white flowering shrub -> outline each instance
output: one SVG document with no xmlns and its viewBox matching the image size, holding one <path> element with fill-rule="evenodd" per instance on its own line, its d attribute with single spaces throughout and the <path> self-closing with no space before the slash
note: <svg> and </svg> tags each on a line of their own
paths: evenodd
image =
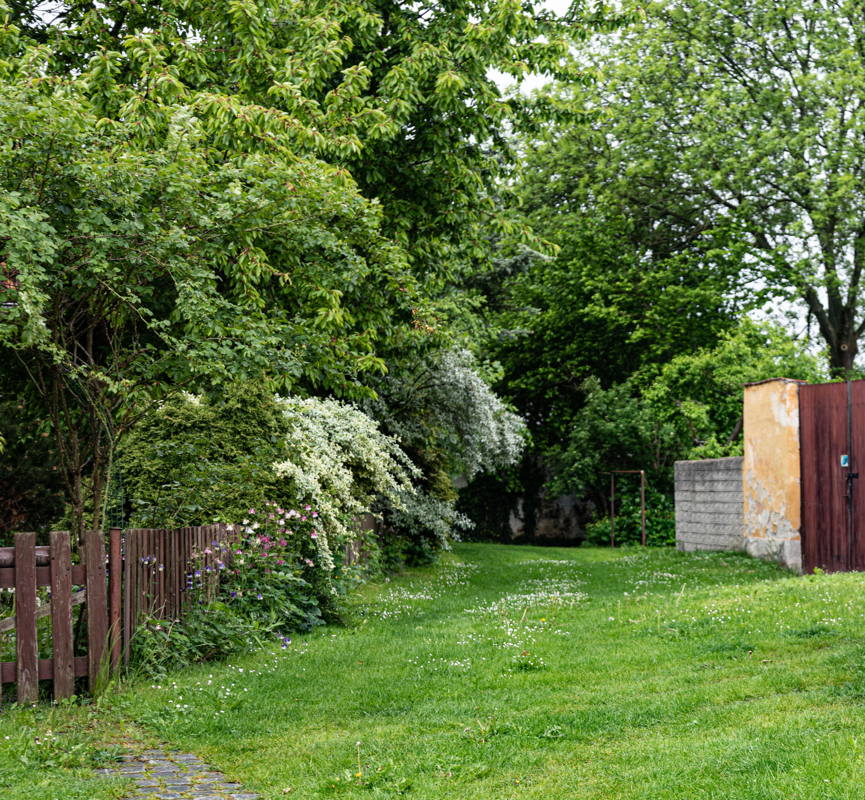
<svg viewBox="0 0 865 800">
<path fill-rule="evenodd" d="M 415 495 L 412 478 L 418 477 L 418 471 L 394 439 L 382 433 L 376 422 L 354 406 L 327 399 L 280 398 L 278 402 L 286 419 L 285 448 L 288 456 L 272 465 L 277 476 L 291 481 L 298 501 L 307 500 L 315 504 L 319 512 L 323 534 L 317 540 L 320 562 L 325 566 L 333 566 L 331 550 L 336 543 L 343 545 L 354 536 L 350 520 L 371 509 L 376 500 L 394 509 L 405 509 L 406 501 Z"/>
<path fill-rule="evenodd" d="M 383 379 L 378 400 L 369 402 L 368 409 L 410 452 L 435 450 L 441 454 L 451 475 L 461 473 L 469 480 L 480 472 L 494 471 L 518 462 L 525 444 L 526 426 L 521 417 L 510 411 L 482 377 L 473 355 L 465 349 L 450 349 L 435 353 L 424 362 L 416 363 L 407 371 L 397 372 Z"/>
<path fill-rule="evenodd" d="M 470 478 L 482 471 L 490 471 L 514 464 L 519 460 L 524 447 L 526 427 L 521 417 L 509 410 L 483 379 L 476 368 L 475 359 L 469 351 L 462 349 L 453 349 L 442 352 L 435 361 L 430 378 L 430 396 L 432 409 L 437 419 L 447 431 L 448 443 L 457 456 L 466 477 Z"/>
<path fill-rule="evenodd" d="M 389 524 L 396 530 L 411 532 L 431 540 L 436 549 L 449 549 L 452 541 L 459 538 L 459 531 L 467 531 L 475 526 L 468 517 L 456 510 L 452 501 L 440 499 L 422 491 L 415 490 L 401 494 L 399 505 L 391 506 L 387 514 Z"/>
</svg>

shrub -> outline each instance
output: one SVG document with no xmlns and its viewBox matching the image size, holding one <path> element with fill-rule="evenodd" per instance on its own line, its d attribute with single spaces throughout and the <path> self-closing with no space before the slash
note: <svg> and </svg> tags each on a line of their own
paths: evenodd
<svg viewBox="0 0 865 800">
<path fill-rule="evenodd" d="M 352 523 L 360 515 L 373 509 L 375 505 L 398 509 L 404 508 L 406 499 L 416 493 L 411 481 L 419 473 L 394 439 L 382 433 L 376 422 L 355 407 L 332 400 L 288 398 L 278 400 L 286 425 L 284 457 L 273 465 L 276 476 L 290 484 L 295 499 L 306 499 L 319 509 L 321 523 L 317 540 L 318 556 L 324 567 L 333 566 L 332 551 L 336 545 L 343 547 L 353 541 L 358 532 Z"/>
</svg>

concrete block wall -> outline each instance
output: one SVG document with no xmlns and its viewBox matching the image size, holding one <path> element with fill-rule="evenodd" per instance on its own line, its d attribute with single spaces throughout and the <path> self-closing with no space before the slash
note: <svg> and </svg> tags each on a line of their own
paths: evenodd
<svg viewBox="0 0 865 800">
<path fill-rule="evenodd" d="M 675 507 L 677 548 L 684 551 L 707 550 L 745 550 L 743 511 L 742 456 L 695 461 L 680 461 L 675 463 Z"/>
</svg>

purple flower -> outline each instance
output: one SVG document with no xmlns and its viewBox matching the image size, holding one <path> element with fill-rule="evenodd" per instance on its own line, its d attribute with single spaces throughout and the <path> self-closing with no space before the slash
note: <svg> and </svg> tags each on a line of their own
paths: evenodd
<svg viewBox="0 0 865 800">
<path fill-rule="evenodd" d="M 262 600 L 263 599 L 263 595 L 260 593 L 259 592 L 256 596 L 258 600 Z"/>
</svg>

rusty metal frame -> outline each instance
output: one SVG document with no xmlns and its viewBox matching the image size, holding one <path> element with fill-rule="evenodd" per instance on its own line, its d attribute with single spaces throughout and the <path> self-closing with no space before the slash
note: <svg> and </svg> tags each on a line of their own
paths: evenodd
<svg viewBox="0 0 865 800">
<path fill-rule="evenodd" d="M 615 470 L 609 471 L 611 484 L 610 507 L 610 546 L 615 548 L 615 491 L 616 481 L 615 476 L 618 474 L 640 474 L 640 482 L 641 518 L 641 546 L 646 547 L 646 501 L 645 497 L 646 487 L 646 483 L 645 470 L 641 469 L 639 470 Z"/>
</svg>

